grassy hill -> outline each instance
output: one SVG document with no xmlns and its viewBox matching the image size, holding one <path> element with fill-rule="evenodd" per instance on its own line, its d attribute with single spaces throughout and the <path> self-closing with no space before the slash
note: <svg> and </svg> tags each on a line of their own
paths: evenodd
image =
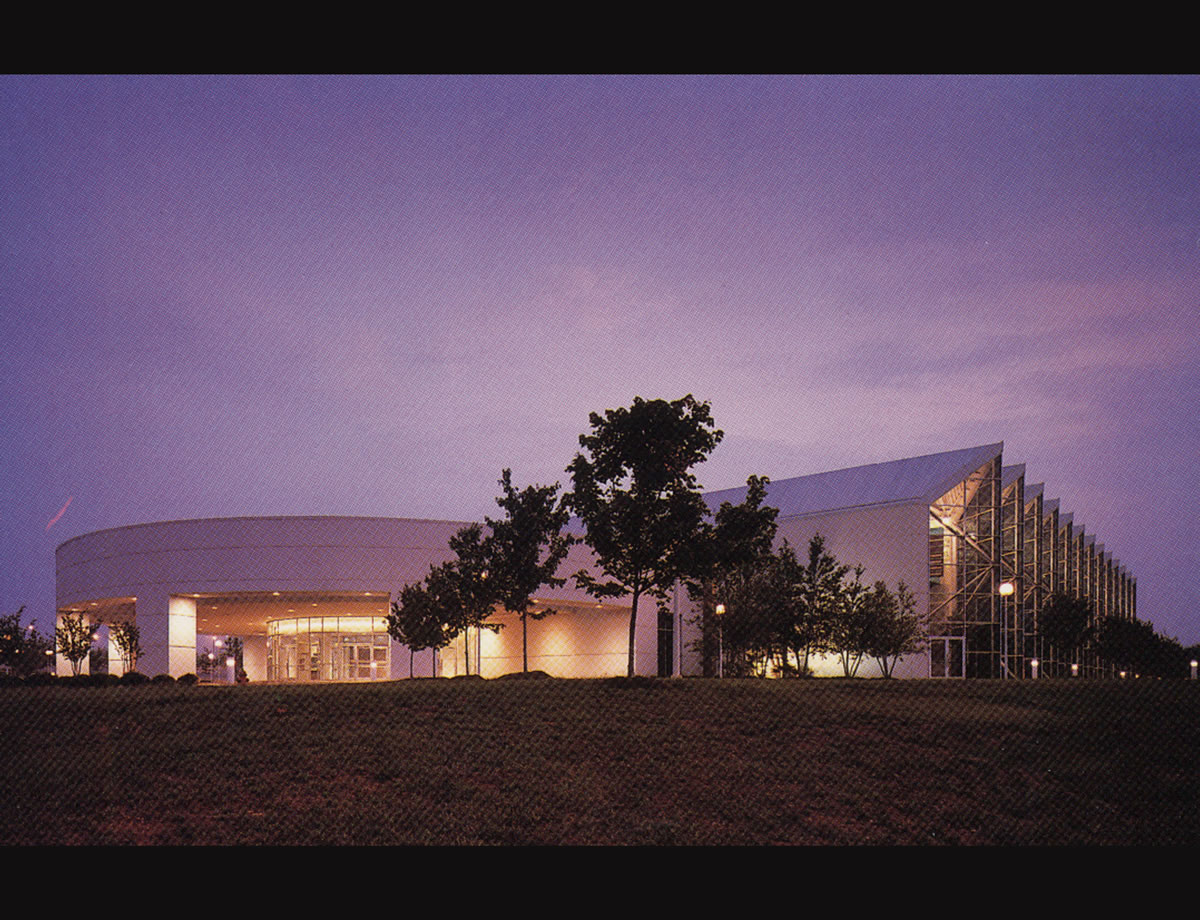
<svg viewBox="0 0 1200 920">
<path fill-rule="evenodd" d="M 923 681 L 536 681 L 422 680 L 368 685 L 200 687 L 0 688 L 0 844 L 190 843 L 380 844 L 1194 844 L 1200 842 L 1200 682 L 1133 681 L 947 682 Z"/>
</svg>

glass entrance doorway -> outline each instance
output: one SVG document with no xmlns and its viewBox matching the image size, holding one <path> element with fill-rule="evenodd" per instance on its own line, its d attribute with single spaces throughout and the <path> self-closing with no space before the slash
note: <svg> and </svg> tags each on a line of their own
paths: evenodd
<svg viewBox="0 0 1200 920">
<path fill-rule="evenodd" d="M 963 678 L 965 673 L 964 663 L 965 659 L 965 640 L 960 637 L 931 637 L 929 647 L 930 677 L 937 678 Z"/>
<path fill-rule="evenodd" d="M 268 680 L 306 682 L 390 679 L 390 642 L 384 617 L 336 616 L 280 619 L 268 621 Z"/>
</svg>

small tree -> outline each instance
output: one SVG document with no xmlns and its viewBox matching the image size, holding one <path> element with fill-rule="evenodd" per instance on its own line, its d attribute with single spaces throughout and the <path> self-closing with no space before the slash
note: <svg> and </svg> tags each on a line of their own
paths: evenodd
<svg viewBox="0 0 1200 920">
<path fill-rule="evenodd" d="M 1039 629 L 1044 642 L 1054 650 L 1055 658 L 1061 663 L 1072 663 L 1081 649 L 1093 634 L 1092 624 L 1093 610 L 1091 603 L 1086 599 L 1060 593 L 1051 596 L 1041 610 L 1039 617 Z"/>
<path fill-rule="evenodd" d="M 204 651 L 197 651 L 196 656 L 196 673 L 199 679 L 203 681 L 210 681 L 214 679 L 215 669 L 215 656 L 212 652 Z"/>
<path fill-rule="evenodd" d="M 119 651 L 125 671 L 135 671 L 138 658 L 142 651 L 140 644 L 140 631 L 135 623 L 121 623 L 110 626 L 110 634 Z"/>
<path fill-rule="evenodd" d="M 635 399 L 631 407 L 589 414 L 592 433 L 579 436 L 582 449 L 566 470 L 572 475 L 573 491 L 566 500 L 586 526 L 586 540 L 607 580 L 599 580 L 584 570 L 574 576 L 577 584 L 596 598 L 631 596 L 627 661 L 627 676 L 635 675 L 636 626 L 640 600 L 645 594 L 654 598 L 662 609 L 675 582 L 688 571 L 688 546 L 697 536 L 707 511 L 690 468 L 705 460 L 724 435 L 713 423 L 708 402 L 699 402 L 690 395 L 675 401 Z"/>
<path fill-rule="evenodd" d="M 546 486 L 531 485 L 519 492 L 512 485 L 511 470 L 504 469 L 499 483 L 504 494 L 495 500 L 507 515 L 501 520 L 484 519 L 492 532 L 488 538 L 489 578 L 497 600 L 508 610 L 520 616 L 522 628 L 522 670 L 528 672 L 528 648 L 527 619 L 539 620 L 557 612 L 551 608 L 534 608 L 533 595 L 542 586 L 560 587 L 566 580 L 557 576 L 557 571 L 572 542 L 572 537 L 562 533 L 570 514 L 563 504 L 555 501 L 560 485 Z"/>
<path fill-rule="evenodd" d="M 687 582 L 689 597 L 700 604 L 700 650 L 704 675 L 711 676 L 714 672 L 713 663 L 718 650 L 715 610 L 717 603 L 725 606 L 723 629 L 731 625 L 733 642 L 723 643 L 728 661 L 731 655 L 744 656 L 749 643 L 760 637 L 764 611 L 762 590 L 765 571 L 771 567 L 778 509 L 764 505 L 768 477 L 750 476 L 747 481 L 747 492 L 741 504 L 722 503 L 716 513 L 714 526 L 702 525 L 699 536 L 690 547 L 690 560 L 685 567 L 692 573 Z"/>
<path fill-rule="evenodd" d="M 830 627 L 830 647 L 838 653 L 843 669 L 844 676 L 848 678 L 856 675 L 863 659 L 868 653 L 868 644 L 872 613 L 873 591 L 860 581 L 864 568 L 859 564 L 853 570 L 854 580 L 843 583 L 839 592 L 837 612 Z"/>
<path fill-rule="evenodd" d="M 470 627 L 498 632 L 502 625 L 486 622 L 495 609 L 497 598 L 494 581 L 491 577 L 491 545 L 483 538 L 482 527 L 479 523 L 472 523 L 459 530 L 450 540 L 449 546 L 456 554 L 455 560 L 432 569 L 426 583 L 453 634 L 464 633 L 465 670 L 470 675 L 470 656 L 468 634 Z"/>
<path fill-rule="evenodd" d="M 899 582 L 894 595 L 883 581 L 877 581 L 868 596 L 866 646 L 867 653 L 876 660 L 884 678 L 891 678 L 898 660 L 906 654 L 914 654 L 924 649 L 928 643 L 928 620 L 916 612 L 916 601 L 904 581 Z"/>
<path fill-rule="evenodd" d="M 74 677 L 80 674 L 82 662 L 87 658 L 92 647 L 95 629 L 101 624 L 98 619 L 96 623 L 89 623 L 82 612 L 61 616 L 59 624 L 55 630 L 55 645 L 57 652 L 70 662 Z"/>
<path fill-rule="evenodd" d="M 828 650 L 831 646 L 836 619 L 843 605 L 843 581 L 851 567 L 839 563 L 833 555 L 826 550 L 823 537 L 818 533 L 810 540 L 807 564 L 800 568 L 792 588 L 792 594 L 785 634 L 785 647 L 796 657 L 801 673 L 807 673 L 810 655 Z M 786 676 L 788 664 L 785 656 L 783 672 Z"/>
<path fill-rule="evenodd" d="M 410 679 L 415 675 L 413 671 L 415 652 L 431 648 L 435 653 L 450 643 L 454 634 L 450 622 L 453 611 L 447 611 L 443 600 L 438 599 L 422 582 L 406 586 L 401 590 L 399 599 L 392 602 L 387 621 L 388 632 L 392 638 L 408 647 L 410 651 Z M 430 676 L 437 676 L 435 666 Z"/>
<path fill-rule="evenodd" d="M 40 635 L 33 623 L 23 627 L 20 622 L 25 608 L 21 606 L 16 613 L 0 617 L 0 665 L 21 676 L 28 676 L 46 667 L 47 651 L 52 649 L 53 644 L 51 640 Z"/>
</svg>

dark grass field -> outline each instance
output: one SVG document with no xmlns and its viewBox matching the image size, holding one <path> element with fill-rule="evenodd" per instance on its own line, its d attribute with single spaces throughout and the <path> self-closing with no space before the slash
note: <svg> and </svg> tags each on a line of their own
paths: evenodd
<svg viewBox="0 0 1200 920">
<path fill-rule="evenodd" d="M 367 685 L 202 687 L 0 688 L 0 844 L 1197 844 L 1200 837 L 1200 683 L 1149 681 L 1076 682 L 724 681 L 416 681 Z"/>
</svg>

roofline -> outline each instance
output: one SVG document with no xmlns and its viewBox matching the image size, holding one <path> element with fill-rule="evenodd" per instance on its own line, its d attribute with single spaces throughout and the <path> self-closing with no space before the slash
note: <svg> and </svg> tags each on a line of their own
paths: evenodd
<svg viewBox="0 0 1200 920">
<path fill-rule="evenodd" d="M 288 521 L 321 520 L 377 521 L 467 525 L 472 522 L 437 519 L 358 515 L 243 515 L 231 516 L 174 519 L 139 523 L 99 529 L 79 534 L 60 543 L 56 548 L 56 553 L 64 547 L 77 540 L 103 534 L 148 527 L 156 527 L 165 525 L 241 521 Z"/>
</svg>

